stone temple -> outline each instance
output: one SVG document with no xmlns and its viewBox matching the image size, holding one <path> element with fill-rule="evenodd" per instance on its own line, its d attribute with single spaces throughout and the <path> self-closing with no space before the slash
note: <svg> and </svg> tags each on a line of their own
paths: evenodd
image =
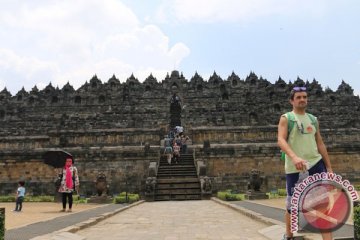
<svg viewBox="0 0 360 240">
<path fill-rule="evenodd" d="M 233 72 L 227 79 L 223 79 L 215 73 L 206 81 L 196 73 L 189 80 L 176 70 L 159 82 L 151 75 L 142 82 L 132 75 L 125 82 L 121 82 L 114 76 L 103 84 L 95 75 L 76 91 L 69 83 L 61 89 L 49 85 L 41 91 L 35 86 L 29 93 L 22 88 L 14 97 L 5 89 L 0 92 L 0 195 L 12 194 L 19 180 L 25 180 L 29 195 L 53 194 L 56 175 L 53 168 L 43 163 L 42 156 L 46 151 L 53 149 L 62 149 L 73 154 L 79 172 L 81 185 L 81 194 L 89 196 L 97 194 L 94 184 L 99 174 L 105 174 L 108 184 L 108 195 L 128 191 L 138 193 L 156 200 L 183 199 L 198 199 L 204 195 L 227 189 L 242 192 L 247 190 L 251 171 L 257 170 L 263 180 L 262 191 L 268 191 L 279 188 L 285 188 L 284 168 L 277 145 L 277 125 L 281 114 L 291 110 L 288 99 L 290 91 L 294 85 L 306 86 L 309 93 L 309 111 L 318 117 L 323 138 L 329 152 L 334 171 L 355 184 L 360 184 L 360 98 L 354 95 L 351 87 L 343 81 L 335 92 L 329 88 L 323 89 L 315 79 L 311 82 L 300 79 L 287 83 L 280 78 L 273 84 L 252 72 L 243 80 Z M 183 163 L 178 166 L 165 166 L 162 157 L 162 140 L 172 126 L 183 125 L 185 134 L 190 137 L 189 152 L 182 159 Z M 170 100 L 174 93 L 181 99 L 181 108 L 172 108 Z"/>
</svg>

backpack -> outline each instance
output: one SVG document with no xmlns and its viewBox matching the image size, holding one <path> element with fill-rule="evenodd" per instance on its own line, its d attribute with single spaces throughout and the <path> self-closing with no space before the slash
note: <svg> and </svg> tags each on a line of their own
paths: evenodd
<svg viewBox="0 0 360 240">
<path fill-rule="evenodd" d="M 165 154 L 172 154 L 173 152 L 173 151 L 172 147 L 168 146 L 166 148 L 165 146 L 164 153 Z"/>
<path fill-rule="evenodd" d="M 169 138 L 165 138 L 164 141 L 164 147 L 171 147 L 171 139 Z"/>
<path fill-rule="evenodd" d="M 296 123 L 295 114 L 292 112 L 287 112 L 286 114 L 288 121 L 288 132 L 287 139 L 290 134 Z M 317 124 L 317 120 L 315 116 L 309 113 L 306 113 L 310 120 L 312 125 L 314 125 L 315 129 L 317 130 L 318 125 Z M 284 161 L 285 161 L 285 157 L 286 153 L 281 150 L 281 154 L 280 159 Z"/>
</svg>

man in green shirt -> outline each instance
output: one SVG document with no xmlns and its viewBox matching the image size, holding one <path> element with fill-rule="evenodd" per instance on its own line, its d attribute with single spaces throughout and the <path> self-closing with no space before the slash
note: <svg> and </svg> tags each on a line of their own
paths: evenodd
<svg viewBox="0 0 360 240">
<path fill-rule="evenodd" d="M 284 239 L 293 239 L 293 234 L 291 231 L 290 219 L 291 199 L 295 185 L 299 179 L 299 173 L 308 170 L 310 175 L 323 172 L 332 172 L 331 164 L 326 147 L 322 139 L 319 128 L 319 124 L 317 120 L 313 115 L 306 113 L 306 109 L 308 101 L 306 89 L 305 87 L 294 87 L 290 94 L 290 102 L 293 107 L 292 112 L 281 115 L 278 127 L 278 145 L 285 154 L 285 169 L 286 177 L 287 199 L 285 219 L 286 227 L 286 234 L 284 235 Z M 332 239 L 332 235 L 331 232 L 322 232 L 323 239 Z"/>
</svg>

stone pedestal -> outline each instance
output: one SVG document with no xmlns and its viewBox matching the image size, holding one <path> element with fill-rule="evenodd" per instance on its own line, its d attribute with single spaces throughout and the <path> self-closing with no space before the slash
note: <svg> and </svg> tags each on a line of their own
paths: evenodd
<svg viewBox="0 0 360 240">
<path fill-rule="evenodd" d="M 203 200 L 207 200 L 211 199 L 212 195 L 212 193 L 201 193 L 201 199 Z"/>
<path fill-rule="evenodd" d="M 101 195 L 103 196 L 94 196 L 90 197 L 90 200 L 89 198 L 88 203 L 100 203 L 98 204 L 110 203 L 112 202 L 112 198 L 110 196 L 106 195 Z"/>
<path fill-rule="evenodd" d="M 245 197 L 248 200 L 254 200 L 265 199 L 269 199 L 269 197 L 265 194 L 267 193 L 255 191 L 247 191 Z"/>
</svg>

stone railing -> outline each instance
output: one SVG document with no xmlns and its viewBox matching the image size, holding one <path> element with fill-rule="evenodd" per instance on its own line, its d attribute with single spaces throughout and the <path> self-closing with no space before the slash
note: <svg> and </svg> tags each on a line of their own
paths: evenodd
<svg viewBox="0 0 360 240">
<path fill-rule="evenodd" d="M 145 195 L 146 201 L 154 201 L 155 197 L 155 189 L 157 180 L 156 180 L 158 168 L 159 165 L 158 162 L 157 162 L 154 161 L 150 162 L 148 170 L 148 176 L 146 180 L 145 187 Z"/>
<path fill-rule="evenodd" d="M 206 166 L 205 161 L 201 160 L 195 160 L 195 158 L 194 156 L 196 170 L 200 181 L 201 191 L 201 198 L 203 199 L 207 199 L 211 197 L 212 193 L 212 184 L 211 180 L 207 175 Z M 195 148 L 193 151 L 193 155 L 195 156 Z"/>
</svg>

